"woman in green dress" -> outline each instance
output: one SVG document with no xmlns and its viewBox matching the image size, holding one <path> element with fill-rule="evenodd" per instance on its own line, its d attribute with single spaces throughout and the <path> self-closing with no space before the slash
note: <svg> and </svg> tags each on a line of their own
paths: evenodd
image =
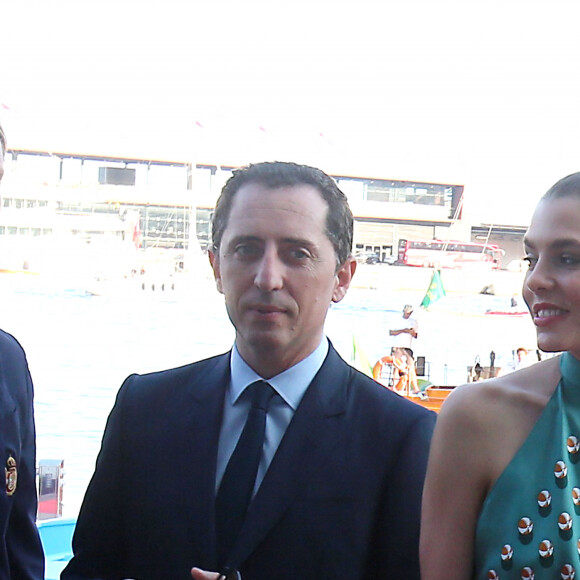
<svg viewBox="0 0 580 580">
<path fill-rule="evenodd" d="M 580 579 L 580 172 L 558 181 L 539 202 L 524 241 L 529 269 L 525 277 L 522 293 L 537 331 L 538 347 L 544 351 L 563 354 L 499 378 L 465 385 L 456 389 L 442 407 L 433 439 L 424 493 L 421 539 L 421 567 L 423 580 L 554 579 Z"/>
</svg>

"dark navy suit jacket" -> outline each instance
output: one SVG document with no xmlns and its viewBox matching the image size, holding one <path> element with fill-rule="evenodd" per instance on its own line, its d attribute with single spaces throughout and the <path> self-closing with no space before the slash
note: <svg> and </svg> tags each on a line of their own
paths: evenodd
<svg viewBox="0 0 580 580">
<path fill-rule="evenodd" d="M 400 397 L 347 365 L 331 346 L 325 362 L 308 389 L 289 426 L 250 509 L 230 562 L 241 570 L 242 580 L 300 580 L 419 579 L 418 548 L 421 495 L 435 414 Z M 224 393 L 229 380 L 229 354 L 175 369 L 141 376 L 133 375 L 124 382 L 108 421 L 95 472 L 83 502 L 73 543 L 75 555 L 61 577 L 68 580 L 81 578 L 157 580 L 191 579 L 190 568 L 217 569 L 214 514 L 216 456 Z"/>
<path fill-rule="evenodd" d="M 44 556 L 35 522 L 37 506 L 37 499 L 35 481 L 36 466 L 35 449 L 35 430 L 33 414 L 33 388 L 25 355 L 20 345 L 11 335 L 0 330 L 0 463 L 1 484 L 0 491 L 0 576 L 1 580 L 42 580 L 44 576 Z M 16 488 L 10 495 L 9 474 L 13 459 L 16 473 Z"/>
</svg>

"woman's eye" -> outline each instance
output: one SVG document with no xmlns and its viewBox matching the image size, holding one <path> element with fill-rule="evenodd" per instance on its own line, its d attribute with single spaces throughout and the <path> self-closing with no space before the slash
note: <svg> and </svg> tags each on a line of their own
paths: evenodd
<svg viewBox="0 0 580 580">
<path fill-rule="evenodd" d="M 522 258 L 522 259 L 525 263 L 526 261 L 528 265 L 528 269 L 532 270 L 534 266 L 537 261 L 537 258 L 534 257 L 529 255 L 527 255 Z"/>
<path fill-rule="evenodd" d="M 565 265 L 568 266 L 576 266 L 580 264 L 580 256 L 576 256 L 565 254 L 564 254 L 560 256 L 560 262 Z"/>
</svg>

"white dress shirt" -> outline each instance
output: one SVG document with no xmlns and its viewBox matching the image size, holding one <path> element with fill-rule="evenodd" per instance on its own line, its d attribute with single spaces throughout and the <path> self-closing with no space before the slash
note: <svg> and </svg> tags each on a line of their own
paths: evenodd
<svg viewBox="0 0 580 580">
<path fill-rule="evenodd" d="M 285 371 L 267 380 L 277 394 L 271 399 L 267 415 L 264 448 L 258 471 L 254 493 L 259 487 L 289 424 L 309 385 L 325 360 L 329 348 L 327 338 L 323 337 L 321 343 L 309 356 Z M 254 372 L 243 359 L 234 344 L 230 358 L 231 381 L 227 389 L 224 403 L 223 418 L 219 436 L 216 478 L 216 493 L 227 465 L 244 427 L 250 408 L 250 401 L 244 394 L 248 386 L 258 380 L 265 380 Z"/>
</svg>

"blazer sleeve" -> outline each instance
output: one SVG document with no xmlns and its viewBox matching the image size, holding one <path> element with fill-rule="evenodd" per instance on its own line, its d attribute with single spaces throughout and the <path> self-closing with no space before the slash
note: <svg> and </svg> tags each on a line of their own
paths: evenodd
<svg viewBox="0 0 580 580">
<path fill-rule="evenodd" d="M 371 548 L 371 555 L 365 575 L 365 580 L 404 578 L 408 580 L 420 580 L 419 559 L 419 538 L 422 494 L 431 439 L 436 419 L 435 412 L 421 412 L 408 426 L 405 434 L 401 441 L 396 462 L 389 476 L 379 510 L 377 525 Z"/>
<path fill-rule="evenodd" d="M 72 544 L 74 556 L 61 574 L 61 580 L 76 580 L 110 578 L 124 578 L 123 570 L 118 567 L 123 560 L 123 494 L 125 490 L 123 483 L 123 414 L 124 400 L 134 375 L 126 379 L 117 396 L 115 404 L 108 418 L 96 464 L 96 468 L 86 492 L 78 517 Z"/>
<path fill-rule="evenodd" d="M 33 409 L 33 386 L 24 352 L 18 342 L 9 335 L 3 332 L 1 337 L 0 364 L 3 368 L 3 386 L 7 391 L 8 396 L 16 406 L 13 417 L 2 426 L 6 453 L 13 456 L 17 463 L 17 485 L 13 495 L 7 498 L 8 519 L 4 538 L 5 546 L 11 577 L 23 580 L 38 580 L 44 578 L 44 555 L 36 523 L 37 502 L 35 429 Z"/>
</svg>

